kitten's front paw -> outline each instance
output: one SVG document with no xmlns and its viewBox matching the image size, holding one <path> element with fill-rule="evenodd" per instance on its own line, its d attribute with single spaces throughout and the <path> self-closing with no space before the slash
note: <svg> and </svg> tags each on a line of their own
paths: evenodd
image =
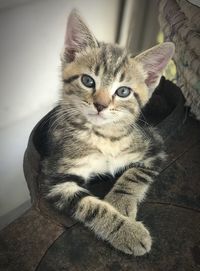
<svg viewBox="0 0 200 271">
<path fill-rule="evenodd" d="M 117 233 L 113 235 L 113 239 L 110 241 L 113 246 L 117 249 L 127 254 L 132 254 L 136 256 L 141 256 L 150 251 L 152 243 L 152 240 L 149 232 L 141 222 L 139 222 L 127 220 Z"/>
<path fill-rule="evenodd" d="M 114 207 L 123 215 L 128 217 L 133 220 L 137 219 L 136 218 L 137 210 L 137 205 L 133 198 L 131 202 L 130 203 L 130 198 L 123 197 L 123 201 L 114 194 L 110 192 L 105 198 L 104 200 L 108 202 Z"/>
</svg>

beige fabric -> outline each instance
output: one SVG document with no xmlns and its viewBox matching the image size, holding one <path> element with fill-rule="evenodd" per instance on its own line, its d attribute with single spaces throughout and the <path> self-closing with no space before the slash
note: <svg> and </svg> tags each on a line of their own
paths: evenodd
<svg viewBox="0 0 200 271">
<path fill-rule="evenodd" d="M 191 106 L 191 111 L 200 121 L 200 8 L 192 4 L 185 0 L 159 0 L 159 19 L 161 28 L 164 33 L 165 40 L 174 42 L 176 47 L 176 51 L 174 56 L 174 60 L 176 64 L 177 70 L 177 85 L 181 88 L 184 95 L 186 99 L 186 105 Z"/>
</svg>

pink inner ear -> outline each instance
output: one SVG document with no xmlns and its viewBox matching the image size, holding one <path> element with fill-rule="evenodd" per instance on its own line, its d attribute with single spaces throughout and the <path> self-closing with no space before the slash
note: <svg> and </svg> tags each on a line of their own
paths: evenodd
<svg viewBox="0 0 200 271">
<path fill-rule="evenodd" d="M 65 43 L 65 53 L 67 57 L 68 61 L 73 61 L 75 57 L 76 51 L 78 51 L 78 43 L 77 39 L 76 34 L 75 34 L 71 31 L 66 34 Z"/>
<path fill-rule="evenodd" d="M 81 44 L 82 40 L 81 36 L 78 29 L 76 25 L 71 25 L 70 21 L 68 24 L 68 25 L 65 38 L 65 46 L 68 48 L 75 48 Z"/>
<path fill-rule="evenodd" d="M 65 55 L 67 59 L 67 61 L 73 61 L 75 57 L 76 51 L 77 53 L 80 49 L 81 44 L 82 40 L 80 33 L 81 29 L 80 28 L 80 22 L 77 16 L 73 14 L 71 14 L 68 20 L 67 26 L 64 43 L 65 49 Z"/>
<path fill-rule="evenodd" d="M 163 70 L 166 66 L 167 62 L 167 59 L 163 56 L 158 57 L 154 57 L 156 58 L 154 63 L 146 63 L 146 70 L 148 75 L 145 81 L 148 87 L 149 86 L 157 82 L 158 78 L 160 77 Z"/>
<path fill-rule="evenodd" d="M 72 62 L 74 60 L 76 52 L 73 48 L 67 48 L 69 49 L 65 50 L 65 58 L 68 60 L 66 61 Z"/>
<path fill-rule="evenodd" d="M 93 35 L 89 29 L 75 10 L 73 10 L 69 16 L 67 26 L 64 44 L 65 48 L 65 56 L 67 57 L 66 61 L 73 61 L 77 53 L 81 52 L 83 50 L 87 48 L 85 47 L 92 47 L 90 48 L 96 47 L 96 40 Z"/>
<path fill-rule="evenodd" d="M 155 83 L 157 80 L 159 76 L 159 75 L 154 72 L 150 72 L 149 70 L 148 75 L 148 76 L 145 81 L 146 85 L 149 86 Z"/>
</svg>

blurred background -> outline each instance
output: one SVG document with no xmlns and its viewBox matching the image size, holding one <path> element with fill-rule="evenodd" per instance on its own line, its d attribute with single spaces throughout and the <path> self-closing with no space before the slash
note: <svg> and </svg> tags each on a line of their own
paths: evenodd
<svg viewBox="0 0 200 271">
<path fill-rule="evenodd" d="M 135 54 L 154 45 L 163 39 L 159 30 L 157 5 L 156 0 L 147 1 L 143 0 L 75 0 L 0 0 L 0 155 L 0 228 L 4 227 L 24 212 L 30 205 L 30 198 L 23 172 L 23 156 L 31 130 L 35 125 L 48 111 L 54 107 L 59 96 L 60 82 L 60 61 L 59 56 L 62 48 L 67 17 L 72 8 L 76 7 L 80 12 L 98 39 L 109 42 L 116 42 L 124 46 L 127 43 L 130 50 Z"/>
</svg>

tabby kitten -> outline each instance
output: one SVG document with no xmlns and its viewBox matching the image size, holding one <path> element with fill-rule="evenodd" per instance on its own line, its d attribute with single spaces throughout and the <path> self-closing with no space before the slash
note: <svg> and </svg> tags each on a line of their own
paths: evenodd
<svg viewBox="0 0 200 271">
<path fill-rule="evenodd" d="M 44 189 L 46 198 L 58 212 L 65 215 L 69 214 L 88 227 L 99 237 L 107 241 L 115 248 L 127 254 L 142 255 L 150 251 L 152 240 L 148 230 L 143 223 L 136 220 L 137 206 L 143 199 L 150 185 L 158 172 L 165 155 L 162 146 L 162 139 L 153 128 L 141 128 L 137 122 L 142 107 L 147 103 L 159 81 L 163 70 L 174 53 L 174 44 L 167 42 L 156 46 L 135 57 L 128 54 L 126 50 L 116 45 L 98 42 L 76 11 L 72 11 L 68 20 L 64 50 L 62 56 L 62 72 L 63 86 L 61 98 L 49 132 L 49 143 L 50 147 L 49 154 L 43 161 L 42 170 L 45 177 L 42 185 Z M 117 181 L 103 200 L 92 194 L 88 188 L 88 184 L 97 176 L 106 176 L 106 174 L 118 177 Z"/>
</svg>

